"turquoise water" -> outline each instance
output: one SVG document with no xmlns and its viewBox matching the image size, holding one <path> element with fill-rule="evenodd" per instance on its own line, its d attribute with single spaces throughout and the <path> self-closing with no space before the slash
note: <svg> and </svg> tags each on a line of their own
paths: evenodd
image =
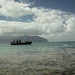
<svg viewBox="0 0 75 75">
<path fill-rule="evenodd" d="M 13 46 L 8 43 L 9 44 L 0 44 L 0 75 L 75 75 L 75 42 L 65 42 L 63 43 L 33 43 L 30 45 L 18 45 L 14 46 L 16 45 Z"/>
<path fill-rule="evenodd" d="M 5 53 L 6 52 L 11 53 L 9 52 L 13 52 L 17 51 L 15 52 L 24 51 L 37 51 L 35 52 L 40 51 L 48 51 L 46 50 L 50 51 L 53 47 L 54 50 L 54 47 L 56 51 L 56 48 L 60 48 L 60 50 L 63 48 L 75 48 L 75 42 L 69 42 L 71 43 L 67 42 L 68 43 L 64 42 L 58 43 L 52 42 L 54 43 L 33 43 L 30 45 L 15 45 L 13 46 L 8 43 L 6 44 L 0 44 L 0 51 Z"/>
</svg>

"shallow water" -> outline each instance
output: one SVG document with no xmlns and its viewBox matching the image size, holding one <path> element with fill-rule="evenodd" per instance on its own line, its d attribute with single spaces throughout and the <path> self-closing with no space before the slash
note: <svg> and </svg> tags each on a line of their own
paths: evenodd
<svg viewBox="0 0 75 75">
<path fill-rule="evenodd" d="M 0 75 L 75 75 L 75 43 L 73 42 L 69 43 L 32 43 L 32 45 L 26 45 L 16 46 L 12 46 L 9 44 L 0 44 Z"/>
</svg>

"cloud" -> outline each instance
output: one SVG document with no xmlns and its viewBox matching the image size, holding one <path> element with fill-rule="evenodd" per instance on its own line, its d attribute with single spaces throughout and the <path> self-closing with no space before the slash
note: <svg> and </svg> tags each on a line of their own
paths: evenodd
<svg viewBox="0 0 75 75">
<path fill-rule="evenodd" d="M 21 3 L 17 2 L 14 2 L 14 0 L 4 0 L 0 1 L 0 7 L 1 5 L 0 11 L 0 15 L 2 15 L 8 17 L 17 18 L 21 16 L 31 14 L 30 7 L 29 9 L 30 4 Z"/>
<path fill-rule="evenodd" d="M 74 41 L 75 23 L 75 14 L 70 13 L 59 10 L 52 9 L 42 8 L 34 7 L 30 8 L 30 4 L 16 2 L 13 0 L 3 0 L 3 1 L 0 5 L 1 6 L 0 11 L 0 15 L 8 16 L 14 18 L 22 19 L 20 18 L 19 17 L 27 15 L 31 15 L 29 14 L 33 15 L 32 19 L 34 20 L 27 22 L 11 21 L 0 20 L 0 35 L 10 34 L 11 35 L 26 35 L 24 34 L 33 35 L 37 35 L 42 36 L 46 38 L 51 41 L 52 40 L 70 40 L 70 37 L 72 41 L 73 39 Z M 72 39 L 71 35 L 72 36 L 74 37 Z"/>
<path fill-rule="evenodd" d="M 66 22 L 68 26 L 67 25 L 67 30 L 70 31 L 71 31 L 75 30 L 75 14 L 74 16 L 69 18 Z"/>
<path fill-rule="evenodd" d="M 73 15 L 69 15 L 68 13 L 58 10 L 51 9 L 47 9 L 41 8 L 42 9 L 34 8 L 31 10 L 34 12 L 35 16 L 34 20 L 36 23 L 36 24 L 40 25 L 37 27 L 41 27 L 42 25 L 42 29 L 46 30 L 44 31 L 50 34 L 56 34 L 57 33 L 58 34 L 64 32 L 65 32 L 66 28 L 66 23 L 65 22 Z"/>
<path fill-rule="evenodd" d="M 23 35 L 27 34 L 34 35 L 40 35 L 45 33 L 41 30 L 40 26 L 38 29 L 37 27 L 37 25 L 36 27 L 34 22 L 30 23 L 32 22 L 28 23 L 22 22 L 17 22 L 13 21 L 12 23 L 12 21 L 8 22 L 9 21 L 2 21 L 4 20 L 0 21 L 0 34 L 3 35 L 7 34 L 14 35 Z"/>
</svg>

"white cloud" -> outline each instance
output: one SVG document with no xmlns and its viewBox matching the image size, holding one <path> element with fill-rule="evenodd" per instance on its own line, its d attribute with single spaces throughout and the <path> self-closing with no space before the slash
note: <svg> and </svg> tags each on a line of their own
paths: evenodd
<svg viewBox="0 0 75 75">
<path fill-rule="evenodd" d="M 12 21 L 14 22 L 11 21 L 7 22 L 9 21 L 5 21 L 1 20 L 0 23 L 0 34 L 4 34 L 2 35 L 6 34 L 15 35 L 23 35 L 27 34 L 34 35 L 39 35 L 44 34 L 44 33 L 39 26 L 37 29 L 37 25 L 36 27 L 34 22 L 30 23 L 32 22 L 28 23 L 22 22 L 16 22 Z"/>
<path fill-rule="evenodd" d="M 4 1 L 0 1 L 0 6 L 1 6 L 0 10 L 0 14 L 4 16 L 7 16 L 8 18 L 8 16 L 13 18 L 17 18 L 21 16 L 31 14 L 29 6 L 30 6 L 30 4 L 26 4 L 22 3 L 14 2 L 14 0 L 2 0 Z"/>
<path fill-rule="evenodd" d="M 68 26 L 67 25 L 67 30 L 70 31 L 75 30 L 75 14 L 74 16 L 69 18 L 66 22 Z"/>
<path fill-rule="evenodd" d="M 11 21 L 7 21 L 1 20 L 0 23 L 0 34 L 7 34 L 16 35 L 14 34 L 19 35 L 23 35 L 27 34 L 34 35 L 39 35 L 47 38 L 51 41 L 52 40 L 70 40 L 70 37 L 72 41 L 73 39 L 74 41 L 75 35 L 74 36 L 75 28 L 75 14 L 65 12 L 58 10 L 51 9 L 39 8 L 35 7 L 31 8 L 28 6 L 31 4 L 22 3 L 14 2 L 14 0 L 2 0 L 4 1 L 3 3 L 5 4 L 0 4 L 2 7 L 0 9 L 0 14 L 5 16 L 9 16 L 13 18 L 17 18 L 21 16 L 26 15 L 32 14 L 34 15 L 33 20 L 34 21 L 28 22 L 21 22 Z M 72 36 L 74 37 L 72 39 L 71 35 Z"/>
<path fill-rule="evenodd" d="M 48 9 L 38 9 L 38 8 L 34 8 L 32 10 L 35 13 L 36 18 L 34 18 L 34 21 L 36 22 L 36 24 L 38 24 L 40 28 L 41 27 L 40 25 L 42 25 L 43 28 L 49 33 L 53 34 L 53 33 L 61 33 L 64 32 L 66 28 L 66 25 L 63 23 L 65 21 L 65 19 L 67 20 L 66 17 L 67 13 L 57 10 L 50 9 L 48 10 Z M 63 16 L 63 19 L 62 16 Z M 64 15 L 64 16 L 63 16 Z"/>
</svg>

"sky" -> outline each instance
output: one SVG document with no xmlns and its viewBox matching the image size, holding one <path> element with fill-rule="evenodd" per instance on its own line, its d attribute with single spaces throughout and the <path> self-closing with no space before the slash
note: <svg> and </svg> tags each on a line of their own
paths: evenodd
<svg viewBox="0 0 75 75">
<path fill-rule="evenodd" d="M 27 35 L 40 36 L 45 38 L 49 40 L 50 41 L 75 41 L 75 0 L 0 0 L 0 38 L 5 37 L 11 37 Z"/>
</svg>

